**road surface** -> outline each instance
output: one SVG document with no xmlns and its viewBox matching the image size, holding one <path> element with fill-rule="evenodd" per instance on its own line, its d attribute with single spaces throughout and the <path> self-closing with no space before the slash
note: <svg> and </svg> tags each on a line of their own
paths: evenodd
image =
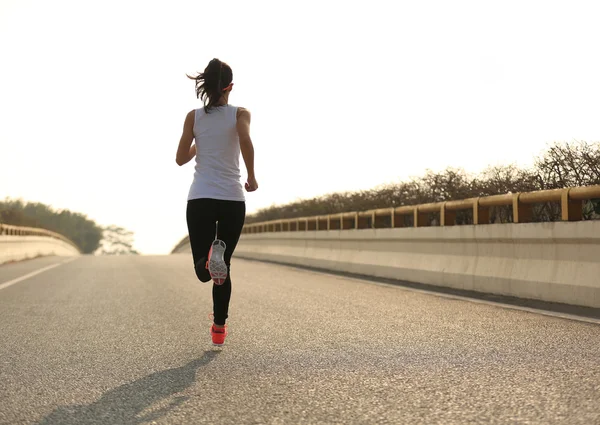
<svg viewBox="0 0 600 425">
<path fill-rule="evenodd" d="M 208 334 L 212 287 L 196 281 L 188 254 L 166 256 L 82 257 L 49 269 L 65 259 L 43 258 L 0 267 L 0 425 L 176 424 L 576 424 L 600 424 L 600 325 L 412 291 L 401 287 L 261 263 L 235 260 L 232 272 L 234 282 L 229 322 L 230 334 L 223 349 L 212 347 Z M 25 279 L 18 279 L 44 267 L 48 269 Z"/>
</svg>

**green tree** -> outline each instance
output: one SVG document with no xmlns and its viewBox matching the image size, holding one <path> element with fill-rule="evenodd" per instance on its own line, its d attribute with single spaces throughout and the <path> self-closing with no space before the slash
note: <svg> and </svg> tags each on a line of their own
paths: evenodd
<svg viewBox="0 0 600 425">
<path fill-rule="evenodd" d="M 79 213 L 75 213 L 68 210 L 64 210 L 56 211 L 49 206 L 38 202 L 25 202 L 19 199 L 17 200 L 6 199 L 5 201 L 0 201 L 0 220 L 4 223 L 19 226 L 34 227 L 49 230 L 63 235 L 75 243 L 82 252 L 86 254 L 94 252 L 98 247 L 102 238 L 102 229 L 94 221 Z"/>
</svg>

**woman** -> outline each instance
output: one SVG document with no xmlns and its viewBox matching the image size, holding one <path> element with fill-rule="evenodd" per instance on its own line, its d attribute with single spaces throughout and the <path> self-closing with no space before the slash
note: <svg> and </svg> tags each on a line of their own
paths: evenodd
<svg viewBox="0 0 600 425">
<path fill-rule="evenodd" d="M 229 95 L 233 86 L 232 69 L 225 63 L 213 58 L 203 72 L 194 77 L 187 77 L 196 81 L 196 95 L 204 102 L 204 107 L 189 112 L 186 117 L 175 160 L 180 167 L 195 158 L 196 163 L 193 181 L 189 190 L 186 216 L 190 242 L 196 275 L 203 283 L 213 279 L 213 322 L 210 333 L 214 345 L 223 345 L 227 332 L 226 322 L 231 292 L 230 261 L 241 234 L 245 219 L 245 195 L 242 187 L 239 163 L 240 150 L 245 163 L 248 176 L 245 186 L 246 191 L 253 192 L 258 188 L 254 172 L 254 151 L 249 132 L 251 114 L 246 109 L 229 105 Z"/>
</svg>

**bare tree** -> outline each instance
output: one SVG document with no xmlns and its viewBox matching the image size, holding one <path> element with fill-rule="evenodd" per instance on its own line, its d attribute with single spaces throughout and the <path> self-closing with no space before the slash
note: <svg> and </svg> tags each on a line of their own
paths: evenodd
<svg viewBox="0 0 600 425">
<path fill-rule="evenodd" d="M 472 176 L 459 168 L 448 168 L 440 172 L 427 171 L 423 176 L 413 178 L 405 182 L 385 184 L 368 190 L 330 194 L 281 206 L 273 206 L 261 210 L 247 219 L 249 223 L 276 219 L 331 214 L 335 213 L 438 202 L 508 193 L 527 192 L 538 190 L 600 184 L 600 143 L 574 142 L 576 143 L 554 143 L 537 159 L 532 169 L 523 169 L 515 165 L 497 166 L 489 167 L 477 176 Z M 561 219 L 560 204 L 553 202 L 546 202 L 534 206 L 533 221 L 553 221 Z M 490 218 L 493 223 L 513 221 L 513 212 L 510 206 L 491 207 Z M 584 203 L 584 217 L 588 219 L 593 218 L 600 218 L 600 200 L 592 200 Z M 456 216 L 457 224 L 472 224 L 472 211 L 459 211 Z M 431 223 L 438 223 L 440 218 L 433 214 L 429 217 Z M 412 219 L 407 216 L 407 224 Z"/>
<path fill-rule="evenodd" d="M 137 255 L 138 253 L 133 247 L 133 232 L 130 231 L 116 225 L 112 225 L 103 228 L 103 237 L 100 246 L 96 251 L 96 255 Z"/>
</svg>

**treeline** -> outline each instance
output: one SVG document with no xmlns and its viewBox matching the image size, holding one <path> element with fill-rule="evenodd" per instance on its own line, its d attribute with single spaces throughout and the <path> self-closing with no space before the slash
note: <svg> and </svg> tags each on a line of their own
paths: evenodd
<svg viewBox="0 0 600 425">
<path fill-rule="evenodd" d="M 12 200 L 8 199 L 4 201 L 0 201 L 0 222 L 7 224 L 40 228 L 53 231 L 63 235 L 75 243 L 83 253 L 93 253 L 98 247 L 102 238 L 103 231 L 101 227 L 84 215 L 66 210 L 57 211 L 47 205 L 37 202 L 26 203 L 21 200 Z"/>
<path fill-rule="evenodd" d="M 56 210 L 49 206 L 38 202 L 25 202 L 21 200 L 6 199 L 5 201 L 0 201 L 0 222 L 12 225 L 40 228 L 56 232 L 73 241 L 84 254 L 96 253 L 105 255 L 138 254 L 132 247 L 133 233 L 116 226 L 101 227 L 85 215 L 67 210 Z"/>
<path fill-rule="evenodd" d="M 532 168 L 526 169 L 511 165 L 490 167 L 477 175 L 472 175 L 460 168 L 448 168 L 441 172 L 427 171 L 425 175 L 413 178 L 405 182 L 382 185 L 369 190 L 329 194 L 309 199 L 301 200 L 285 205 L 276 205 L 262 209 L 247 217 L 247 223 L 252 223 L 279 219 L 331 214 L 346 212 L 456 200 L 500 194 L 600 184 L 600 141 L 592 143 L 582 141 L 570 143 L 553 143 L 536 159 Z M 555 203 L 544 203 L 534 207 L 534 221 L 555 221 L 560 219 L 560 206 Z M 492 222 L 512 222 L 512 207 L 493 207 L 490 212 Z M 584 202 L 584 216 L 588 219 L 600 218 L 600 199 Z M 468 224 L 472 222 L 472 211 L 464 211 L 457 215 L 457 224 Z M 432 222 L 437 220 L 433 213 L 430 218 Z M 413 218 L 406 216 L 407 224 Z"/>
</svg>

